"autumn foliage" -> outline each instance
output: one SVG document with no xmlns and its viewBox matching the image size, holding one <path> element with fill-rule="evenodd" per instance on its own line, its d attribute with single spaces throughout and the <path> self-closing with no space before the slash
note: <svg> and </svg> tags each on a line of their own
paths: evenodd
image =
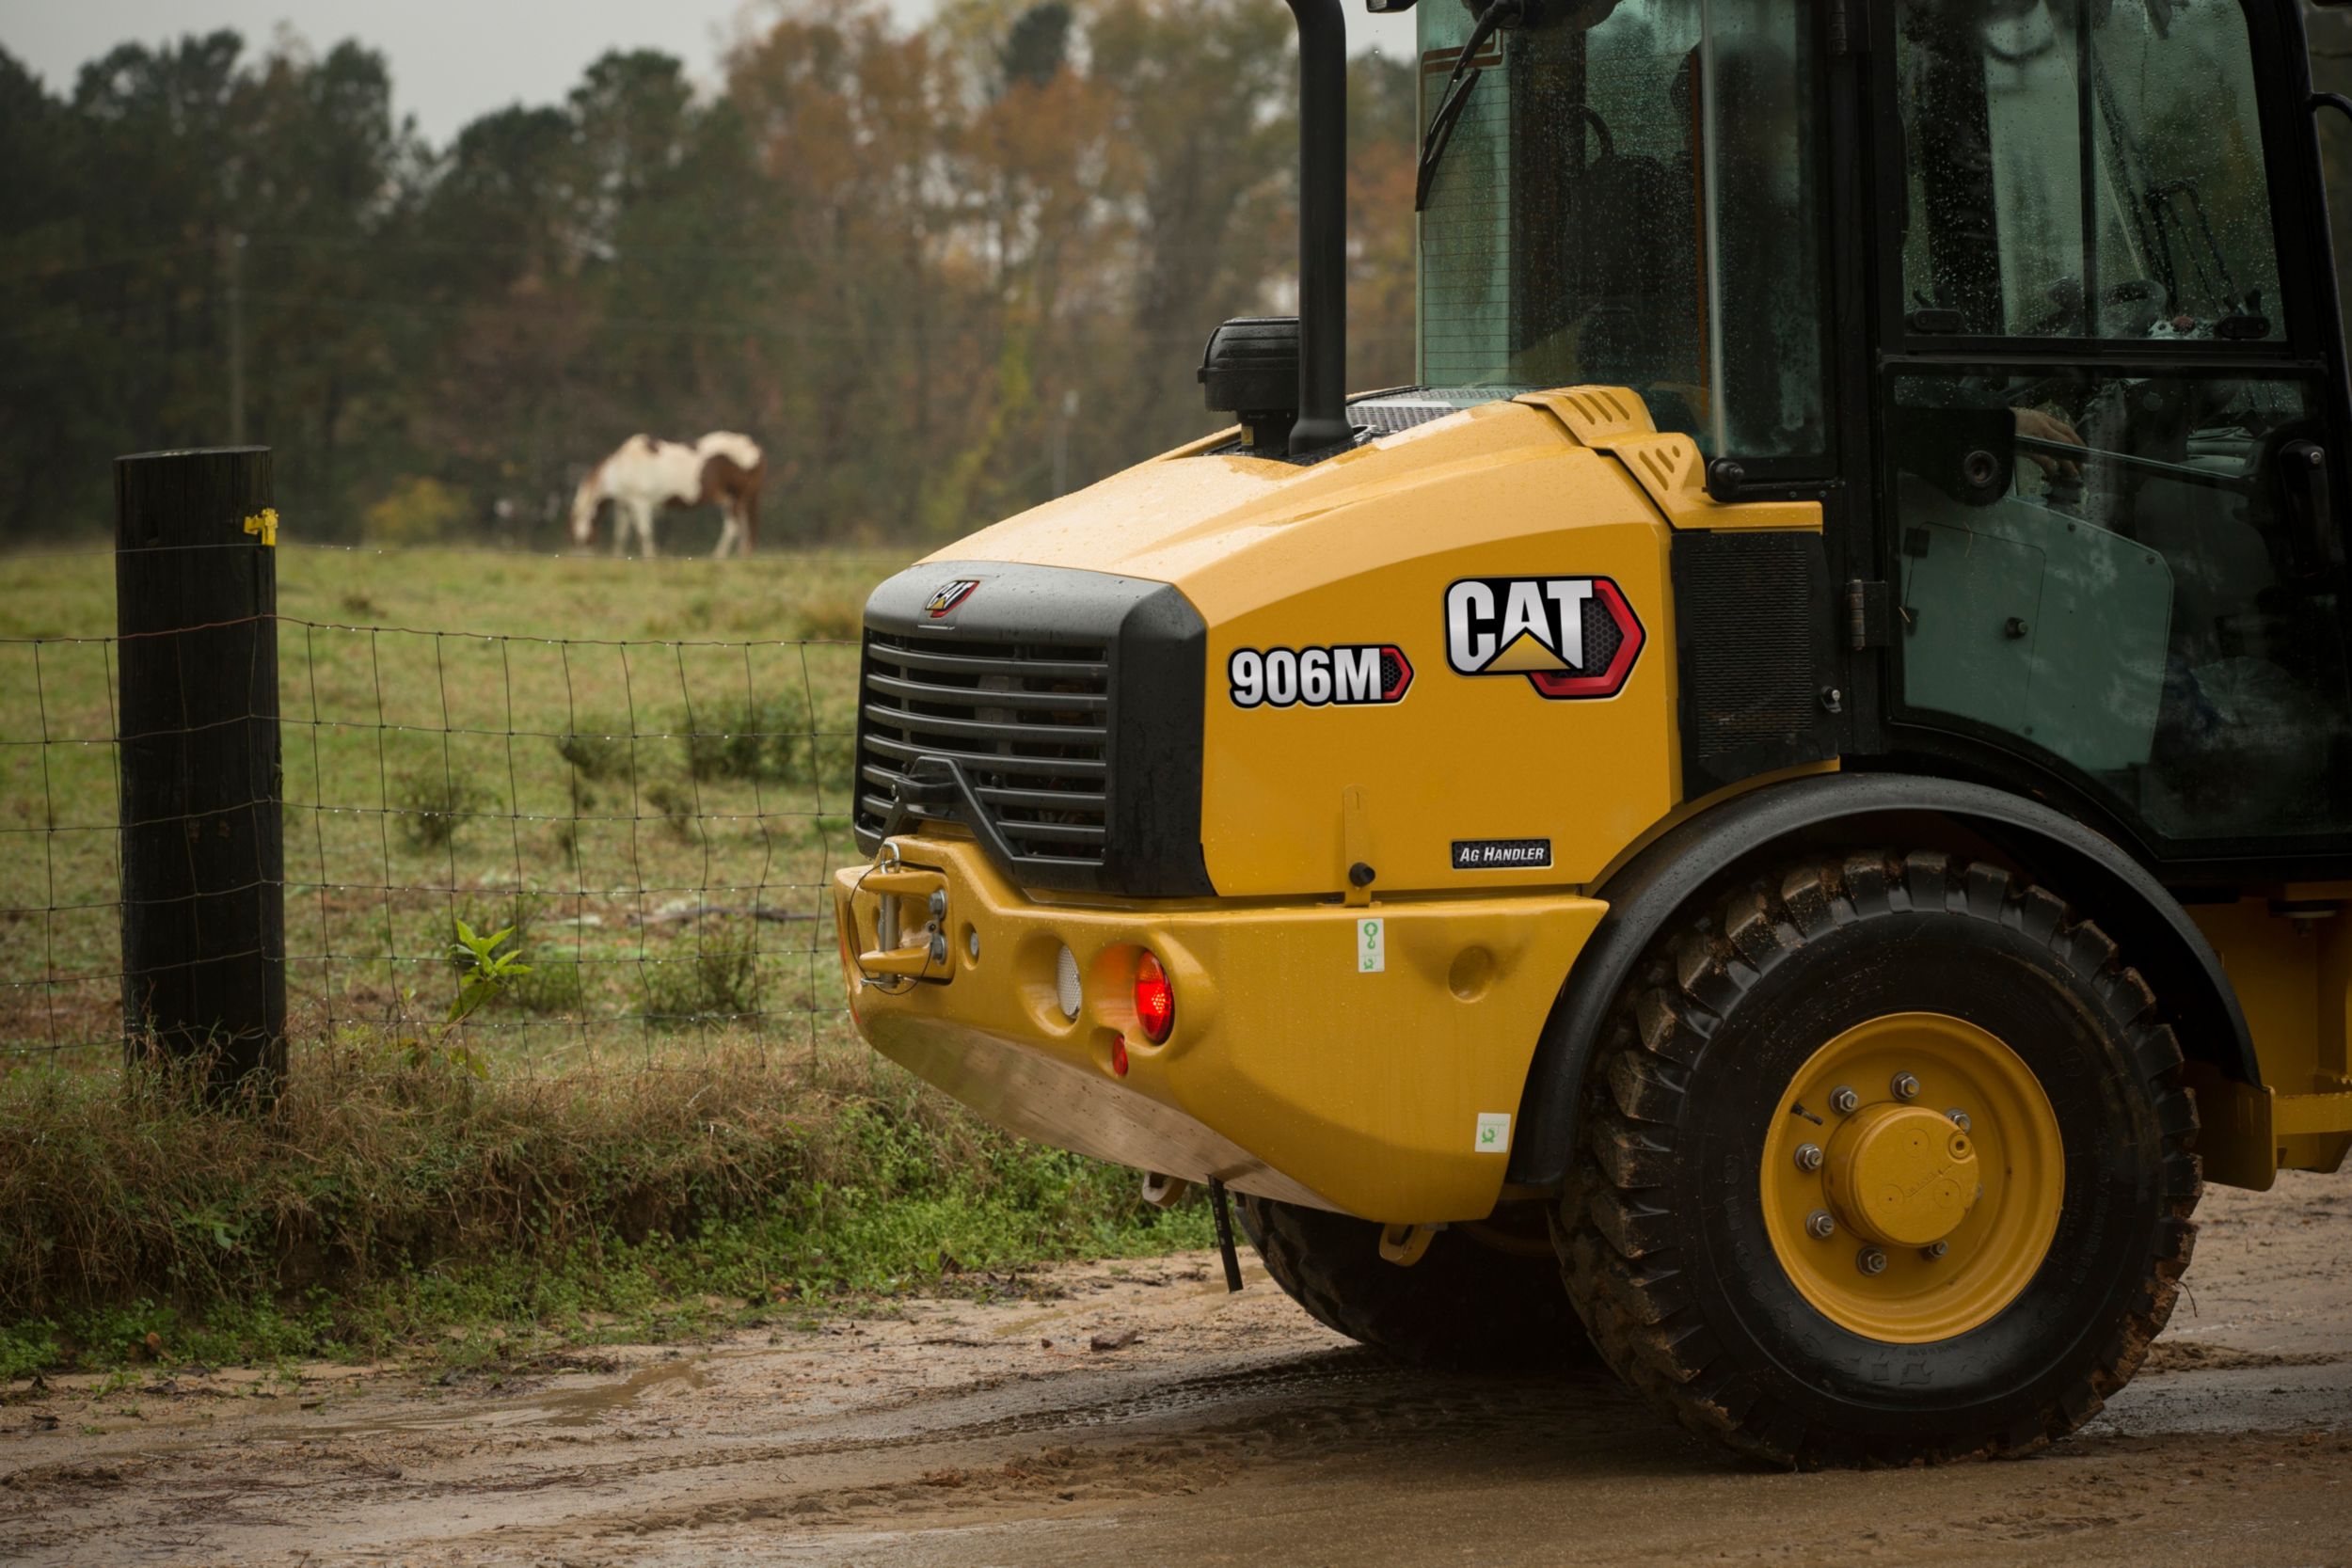
<svg viewBox="0 0 2352 1568">
<path fill-rule="evenodd" d="M 597 59 L 563 104 L 488 113 L 437 149 L 394 118 L 387 65 L 361 42 L 251 55 L 230 32 L 113 51 L 58 97 L 0 52 L 0 542 L 104 531 L 114 453 L 229 438 L 230 322 L 242 321 L 246 436 L 278 449 L 280 504 L 308 538 L 354 538 L 428 515 L 447 534 L 552 546 L 552 505 L 588 464 L 632 432 L 752 431 L 771 451 L 770 542 L 938 537 L 962 531 L 1210 428 L 1193 375 L 1207 331 L 1225 316 L 1285 309 L 1295 265 L 1295 52 L 1288 10 L 1272 0 L 961 0 L 911 27 L 877 0 L 788 0 L 700 87 L 674 57 L 621 52 Z M 1353 67 L 1353 382 L 1367 388 L 1410 380 L 1412 78 L 1407 62 L 1362 57 Z"/>
</svg>

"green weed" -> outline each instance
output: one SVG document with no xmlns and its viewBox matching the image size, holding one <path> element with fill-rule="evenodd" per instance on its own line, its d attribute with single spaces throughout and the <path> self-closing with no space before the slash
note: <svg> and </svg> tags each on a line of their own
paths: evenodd
<svg viewBox="0 0 2352 1568">
<path fill-rule="evenodd" d="M 696 714 L 695 726 L 686 736 L 688 770 L 692 778 L 703 781 L 722 779 L 777 782 L 806 778 L 810 723 L 805 704 L 796 697 L 771 698 L 723 715 Z"/>
<path fill-rule="evenodd" d="M 390 803 L 402 834 L 416 849 L 438 850 L 453 845 L 463 827 L 495 803 L 493 796 L 469 777 L 429 766 L 416 772 L 404 775 L 393 785 Z"/>
<path fill-rule="evenodd" d="M 580 1014 L 585 1006 L 586 988 L 581 965 L 571 960 L 544 958 L 528 974 L 507 987 L 506 999 L 510 1005 L 523 1011 L 539 1015 L 568 1016 Z"/>
<path fill-rule="evenodd" d="M 748 1019 L 759 1013 L 757 924 L 711 919 L 705 922 L 693 952 L 660 959 L 646 959 L 642 965 L 642 1011 L 659 1027 L 675 1027 Z"/>
<path fill-rule="evenodd" d="M 669 832 L 681 842 L 691 843 L 697 839 L 697 804 L 690 789 L 666 782 L 650 784 L 644 793 L 644 803 L 652 807 Z"/>
<path fill-rule="evenodd" d="M 559 735 L 551 740 L 558 753 L 583 780 L 601 783 L 624 776 L 628 770 L 631 739 L 627 726 L 608 723 L 601 729 Z"/>
</svg>

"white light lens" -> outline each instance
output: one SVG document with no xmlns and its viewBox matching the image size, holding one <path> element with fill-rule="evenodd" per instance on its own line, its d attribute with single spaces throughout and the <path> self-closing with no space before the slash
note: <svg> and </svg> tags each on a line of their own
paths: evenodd
<svg viewBox="0 0 2352 1568">
<path fill-rule="evenodd" d="M 1080 969 L 1074 953 L 1065 945 L 1058 950 L 1057 963 L 1057 987 L 1059 1005 L 1066 1017 L 1074 1021 L 1080 1009 L 1082 997 Z"/>
</svg>

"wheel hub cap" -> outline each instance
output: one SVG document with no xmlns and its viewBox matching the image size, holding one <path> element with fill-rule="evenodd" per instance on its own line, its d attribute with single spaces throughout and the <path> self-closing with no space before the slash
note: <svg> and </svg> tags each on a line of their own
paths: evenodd
<svg viewBox="0 0 2352 1568">
<path fill-rule="evenodd" d="M 1980 1191 L 1974 1141 L 1939 1112 L 1914 1106 L 1878 1104 L 1865 1108 L 1847 1119 L 1828 1144 L 1822 1177 L 1831 1210 L 1844 1226 L 1884 1245 L 1921 1247 L 1947 1238 L 1969 1213 Z"/>
<path fill-rule="evenodd" d="M 1759 1176 L 1764 1225 L 1774 1257 L 1803 1298 L 1840 1329 L 1881 1342 L 1915 1345 L 1953 1338 L 1989 1322 L 2018 1297 L 2051 1253 L 2065 1194 L 2064 1148 L 2052 1103 L 2031 1069 L 2005 1041 L 1974 1022 L 1948 1015 L 1913 1012 L 1883 1015 L 1851 1027 L 1817 1050 L 1785 1086 L 1765 1134 Z"/>
</svg>

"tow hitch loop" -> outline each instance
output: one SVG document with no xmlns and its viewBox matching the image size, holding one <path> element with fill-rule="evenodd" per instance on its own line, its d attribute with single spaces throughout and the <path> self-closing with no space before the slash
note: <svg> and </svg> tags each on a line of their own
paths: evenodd
<svg viewBox="0 0 2352 1568">
<path fill-rule="evenodd" d="M 850 903 L 851 929 L 846 937 L 859 978 L 889 994 L 898 994 L 919 982 L 945 983 L 949 976 L 947 961 L 947 897 L 946 879 L 939 871 L 905 866 L 897 842 L 885 840 L 852 889 Z M 855 927 L 858 898 L 869 895 L 874 898 L 875 947 L 862 950 Z M 909 931 L 903 904 L 914 900 L 925 919 L 921 927 Z"/>
</svg>

